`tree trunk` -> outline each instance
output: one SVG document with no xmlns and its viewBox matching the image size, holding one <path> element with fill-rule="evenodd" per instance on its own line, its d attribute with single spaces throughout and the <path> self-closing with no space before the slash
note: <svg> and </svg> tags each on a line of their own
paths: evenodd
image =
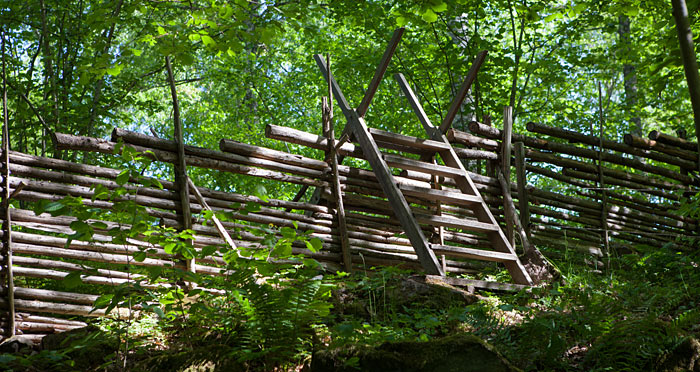
<svg viewBox="0 0 700 372">
<path fill-rule="evenodd" d="M 638 93 L 636 68 L 631 57 L 632 51 L 630 37 L 631 33 L 630 28 L 630 20 L 628 16 L 623 15 L 619 17 L 619 25 L 618 32 L 620 40 L 622 54 L 625 97 L 625 108 L 630 119 L 630 130 L 634 135 L 642 136 L 643 130 L 642 131 L 641 120 L 637 109 L 638 99 Z"/>
<path fill-rule="evenodd" d="M 676 23 L 676 27 L 686 78 L 688 85 L 693 112 L 696 135 L 698 138 L 698 144 L 699 164 L 700 162 L 700 74 L 698 70 L 698 65 L 694 49 L 693 37 L 689 22 L 688 13 L 685 0 L 672 0 L 673 13 Z"/>
</svg>

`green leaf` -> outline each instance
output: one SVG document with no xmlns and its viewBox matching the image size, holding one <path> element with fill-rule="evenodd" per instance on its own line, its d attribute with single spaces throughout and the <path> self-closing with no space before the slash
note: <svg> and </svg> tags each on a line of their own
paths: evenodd
<svg viewBox="0 0 700 372">
<path fill-rule="evenodd" d="M 200 255 L 202 257 L 206 257 L 210 256 L 217 251 L 218 247 L 216 246 L 210 245 L 202 248 Z"/>
<path fill-rule="evenodd" d="M 132 53 L 136 56 L 137 56 L 137 57 L 142 55 L 143 51 L 138 49 L 131 49 Z"/>
<path fill-rule="evenodd" d="M 105 71 L 110 75 L 115 76 L 119 75 L 124 67 L 124 65 L 120 64 L 118 64 L 116 65 L 106 69 Z"/>
<path fill-rule="evenodd" d="M 216 42 L 210 36 L 206 35 L 201 35 L 201 39 L 204 45 L 207 46 L 212 46 L 216 45 Z"/>
<path fill-rule="evenodd" d="M 436 21 L 438 17 L 437 18 L 437 14 L 431 9 L 426 9 L 424 13 L 423 11 L 422 18 L 423 20 L 429 23 L 432 23 Z"/>
<path fill-rule="evenodd" d="M 435 13 L 443 12 L 447 10 L 447 5 L 445 2 L 441 2 L 440 4 L 434 5 L 431 6 L 432 11 L 437 12 Z"/>
<path fill-rule="evenodd" d="M 400 16 L 396 18 L 396 22 L 397 26 L 402 27 L 403 27 L 408 24 L 408 21 L 406 17 Z"/>
<path fill-rule="evenodd" d="M 133 255 L 133 259 L 138 262 L 143 262 L 146 258 L 147 255 L 145 251 L 138 251 L 140 252 L 135 252 Z"/>
<path fill-rule="evenodd" d="M 310 246 L 311 244 L 311 248 L 308 248 L 313 252 L 317 252 L 321 250 L 322 249 L 323 241 L 320 239 L 315 237 L 310 239 L 307 243 L 307 248 L 309 244 Z"/>
<path fill-rule="evenodd" d="M 282 227 L 280 230 L 281 233 L 284 238 L 291 239 L 296 239 L 297 235 L 296 230 L 293 229 L 289 227 Z"/>
<path fill-rule="evenodd" d="M 125 169 L 118 175 L 116 179 L 116 183 L 121 186 L 127 183 L 130 177 L 130 171 L 127 169 Z"/>
<path fill-rule="evenodd" d="M 64 277 L 63 281 L 64 285 L 68 288 L 73 288 L 78 286 L 82 283 L 81 274 L 83 274 L 79 271 L 75 271 L 70 273 Z"/>
<path fill-rule="evenodd" d="M 94 309 L 93 310 L 105 308 L 110 304 L 114 296 L 114 294 L 103 294 L 98 297 L 93 304 Z"/>
<path fill-rule="evenodd" d="M 265 202 L 269 201 L 268 200 L 267 191 L 266 189 L 263 185 L 259 184 L 255 186 L 254 196 L 255 195 L 256 196 Z"/>
</svg>

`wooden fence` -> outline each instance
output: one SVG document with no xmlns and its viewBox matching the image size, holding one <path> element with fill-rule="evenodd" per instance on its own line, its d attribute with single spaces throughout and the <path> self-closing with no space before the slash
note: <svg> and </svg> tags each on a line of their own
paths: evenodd
<svg viewBox="0 0 700 372">
<path fill-rule="evenodd" d="M 627 136 L 624 144 L 530 122 L 526 128 L 540 137 L 512 134 L 512 149 L 508 149 L 500 129 L 474 122 L 470 124 L 471 134 L 451 129 L 448 134 L 460 157 L 484 164 L 489 171 L 497 167 L 507 153 L 514 155 L 515 178 L 510 191 L 520 211 L 521 222 L 537 245 L 549 247 L 545 254 L 562 254 L 566 251 L 582 252 L 581 257 L 601 258 L 608 252 L 633 251 L 636 244 L 682 248 L 685 242 L 676 238 L 697 236 L 698 222 L 678 214 L 676 210 L 684 192 L 697 190 L 697 154 L 678 138 L 658 135 L 656 141 Z M 4 251 L 5 273 L 12 272 L 13 282 L 3 286 L 2 306 L 7 309 L 1 325 L 36 341 L 44 334 L 83 326 L 81 317 L 106 315 L 91 306 L 104 286 L 114 286 L 140 279 L 133 267 L 171 266 L 211 275 L 224 275 L 223 257 L 199 258 L 190 266 L 142 239 L 133 239 L 124 244 L 112 244 L 108 229 L 130 227 L 107 221 L 90 242 L 67 240 L 74 217 L 35 215 L 30 206 L 40 200 L 57 201 L 68 195 L 81 198 L 85 206 L 110 209 L 113 202 L 93 198 L 96 184 L 115 190 L 120 170 L 9 151 L 8 161 L 10 199 L 19 201 L 9 211 L 11 230 L 11 252 Z M 309 230 L 324 243 L 321 252 L 311 252 L 299 241 L 292 250 L 315 258 L 334 271 L 343 267 L 341 238 L 330 186 L 334 179 L 326 161 L 223 139 L 218 150 L 185 146 L 185 165 L 320 189 L 320 201 L 314 203 L 260 198 L 197 187 L 211 209 L 230 212 L 237 222 L 222 222 L 239 247 L 260 247 L 262 238 L 245 230 L 249 223 Z M 338 164 L 338 176 L 343 194 L 351 262 L 356 268 L 380 265 L 398 265 L 420 269 L 418 258 L 402 230 L 371 169 Z M 113 156 L 118 140 L 152 156 L 156 162 L 173 163 L 177 160 L 176 142 L 118 129 L 114 131 L 112 141 L 61 134 L 54 137 L 61 150 L 99 152 Z M 484 235 L 445 228 L 442 239 L 461 249 L 435 249 L 448 273 L 475 273 L 492 263 L 484 261 L 483 253 L 473 262 L 476 249 L 489 249 L 490 245 Z M 145 187 L 132 178 L 125 186 L 137 193 L 123 196 L 132 200 L 166 226 L 181 227 L 179 192 L 176 183 L 160 179 L 164 188 Z M 510 232 L 503 210 L 503 191 L 494 175 L 469 174 L 503 228 Z M 329 148 L 325 137 L 271 124 L 266 129 L 267 137 L 325 151 Z M 196 250 L 211 244 L 225 244 L 215 228 L 195 216 L 204 209 L 193 194 L 190 198 Z M 372 129 L 372 133 L 386 151 L 420 151 L 420 146 L 406 147 L 422 140 Z M 429 220 L 436 207 L 433 201 L 418 195 L 407 197 L 427 237 L 437 234 Z M 395 166 L 396 181 L 406 186 L 431 187 L 429 175 Z M 50 290 L 71 273 L 89 271 L 82 276 L 83 286 L 76 292 Z M 440 213 L 470 219 L 474 212 L 443 201 Z M 350 141 L 337 147 L 338 154 L 363 160 L 362 150 Z M 248 213 L 241 210 L 249 201 L 261 204 L 260 210 Z M 148 247 L 146 260 L 136 262 L 131 255 Z M 453 186 L 449 177 L 439 180 L 447 188 Z M 528 184 L 553 184 L 550 190 Z"/>
</svg>

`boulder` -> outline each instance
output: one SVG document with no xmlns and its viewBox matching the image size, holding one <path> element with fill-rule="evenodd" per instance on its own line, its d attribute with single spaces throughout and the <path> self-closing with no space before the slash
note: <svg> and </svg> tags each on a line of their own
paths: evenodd
<svg viewBox="0 0 700 372">
<path fill-rule="evenodd" d="M 347 372 L 360 370 L 368 372 L 430 372 L 434 371 L 449 372 L 510 372 L 521 371 L 501 355 L 490 345 L 476 336 L 468 334 L 461 334 L 424 342 L 418 341 L 388 342 L 376 347 L 350 347 L 333 350 L 322 350 L 313 354 L 310 372 Z"/>
</svg>

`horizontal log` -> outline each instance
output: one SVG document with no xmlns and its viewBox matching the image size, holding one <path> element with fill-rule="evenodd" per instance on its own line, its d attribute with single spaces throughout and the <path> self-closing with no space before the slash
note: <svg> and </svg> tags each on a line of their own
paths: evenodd
<svg viewBox="0 0 700 372">
<path fill-rule="evenodd" d="M 19 287 L 15 287 L 15 294 L 16 298 L 28 300 L 40 300 L 52 302 L 64 302 L 76 304 L 93 305 L 99 296 L 95 295 L 79 293 L 75 293 L 60 291 L 41 289 Z"/>
<path fill-rule="evenodd" d="M 266 136 L 269 138 L 296 144 L 324 151 L 328 148 L 327 139 L 321 136 L 290 128 L 273 125 L 266 126 Z M 360 150 L 350 143 L 345 143 L 339 150 L 339 154 L 345 156 L 349 156 L 365 160 Z M 498 181 L 494 178 L 482 176 L 471 172 L 467 172 L 475 183 L 488 184 L 494 186 L 498 186 Z M 339 170 L 341 174 L 349 174 L 350 169 L 343 166 L 339 166 Z M 402 182 L 402 177 L 394 177 L 397 181 Z M 373 177 L 373 171 L 365 171 Z"/>
<path fill-rule="evenodd" d="M 674 136 L 667 134 L 662 133 L 656 130 L 654 130 L 649 133 L 648 138 L 657 142 L 676 147 L 693 152 L 698 152 L 698 147 L 697 143 L 692 142 L 685 139 Z"/>
<path fill-rule="evenodd" d="M 652 186 L 656 188 L 668 190 L 682 190 L 688 187 L 684 185 L 646 176 L 624 172 L 606 167 L 601 167 L 604 175 L 611 178 Z M 581 171 L 596 174 L 598 173 L 598 168 L 596 165 L 575 160 L 552 154 L 545 153 L 527 148 L 526 151 L 526 157 L 537 162 L 544 162 L 562 167 L 574 168 Z"/>
<path fill-rule="evenodd" d="M 661 143 L 653 140 L 631 134 L 624 134 L 624 143 L 630 146 L 643 149 L 656 151 L 683 159 L 693 161 L 697 159 L 697 153 Z"/>
<path fill-rule="evenodd" d="M 617 151 L 635 156 L 654 160 L 669 164 L 676 165 L 686 169 L 697 169 L 697 162 L 682 159 L 665 154 L 652 151 L 644 150 L 621 143 L 605 139 L 603 139 L 602 144 L 603 148 Z M 600 138 L 597 136 L 592 136 L 584 135 L 574 131 L 548 126 L 539 123 L 529 122 L 527 126 L 528 131 L 544 134 L 559 138 L 568 140 L 572 142 L 578 142 L 594 146 L 600 146 Z"/>
<path fill-rule="evenodd" d="M 37 322 L 65 325 L 81 327 L 79 326 L 86 326 L 86 323 L 81 321 L 64 319 L 62 318 L 39 316 L 35 314 L 20 312 L 16 312 L 16 318 L 18 321 Z"/>
<path fill-rule="evenodd" d="M 680 201 L 681 197 L 670 192 L 658 189 L 656 186 L 645 183 L 640 183 L 610 176 L 605 176 L 604 181 L 606 185 L 611 185 L 620 186 L 629 190 L 660 197 L 673 201 Z M 582 171 L 564 166 L 562 172 L 565 176 L 582 179 L 582 180 L 597 181 L 598 177 L 597 175 L 586 171 Z"/>
<path fill-rule="evenodd" d="M 257 168 L 250 166 L 235 164 L 228 161 L 214 159 L 190 155 L 186 155 L 185 159 L 187 165 L 245 175 L 284 182 L 321 187 L 328 187 L 327 182 L 309 178 L 312 174 L 317 176 L 317 173 L 308 173 L 306 168 L 287 166 L 284 167 L 285 171 L 291 171 L 293 169 L 299 172 L 305 172 L 305 176 L 291 175 L 276 171 Z M 98 152 L 113 154 L 116 149 L 116 143 L 100 139 L 56 133 L 57 147 L 62 150 L 67 149 Z M 159 161 L 170 163 L 174 163 L 177 157 L 175 153 L 167 151 L 131 145 L 138 151 Z M 220 153 L 233 157 L 242 158 L 232 154 Z M 276 167 L 283 167 L 278 163 Z M 260 159 L 257 163 L 263 162 Z"/>
<path fill-rule="evenodd" d="M 467 279 L 464 278 L 450 277 L 430 276 L 426 275 L 428 279 L 447 283 L 447 284 L 460 287 L 472 287 L 492 291 L 518 292 L 523 290 L 527 290 L 529 287 L 524 285 L 507 283 L 502 283 L 479 280 Z"/>
<path fill-rule="evenodd" d="M 43 179 L 74 183 L 79 185 L 88 186 L 100 182 L 97 176 L 114 180 L 122 171 L 108 168 L 92 166 L 55 159 L 11 152 L 11 166 L 15 166 L 15 163 L 31 167 L 44 168 L 69 172 L 82 173 L 73 178 L 70 174 L 31 168 L 35 171 L 28 171 L 27 176 Z M 328 213 L 328 208 L 319 205 L 297 202 L 293 202 L 271 198 L 266 200 L 251 196 L 213 190 L 198 186 L 199 191 L 206 197 L 212 197 L 233 202 L 244 203 L 252 202 L 267 206 Z M 158 180 L 166 190 L 178 191 L 174 182 Z M 140 180 L 131 179 L 130 182 L 136 183 Z"/>
<path fill-rule="evenodd" d="M 500 151 L 500 144 L 496 141 L 490 139 L 486 139 L 481 137 L 475 136 L 471 134 L 451 128 L 446 135 L 449 141 L 455 143 L 459 143 L 466 146 L 475 147 L 491 151 Z"/>
<path fill-rule="evenodd" d="M 375 141 L 379 142 L 392 143 L 398 145 L 416 149 L 421 152 L 435 153 L 441 151 L 449 150 L 450 146 L 444 143 L 428 139 L 423 139 L 415 137 L 381 130 L 373 128 L 370 128 L 370 133 L 373 137 Z"/>
<path fill-rule="evenodd" d="M 464 159 L 489 160 L 493 161 L 497 161 L 500 159 L 499 155 L 493 152 L 477 150 L 459 148 L 455 147 L 454 150 L 458 157 Z"/>
<path fill-rule="evenodd" d="M 88 317 L 103 317 L 107 316 L 112 317 L 117 317 L 121 319 L 128 319 L 130 315 L 129 309 L 121 308 L 115 308 L 107 315 L 104 309 L 98 309 L 93 311 L 93 307 L 84 305 L 66 304 L 34 300 L 15 299 L 15 309 L 19 311 L 27 311 L 43 313 L 48 313 L 66 315 L 72 315 Z M 0 299 L 0 304 L 6 304 L 6 299 Z"/>
<path fill-rule="evenodd" d="M 662 176 L 685 183 L 690 183 L 695 182 L 693 178 L 672 170 L 665 167 L 655 166 L 637 159 L 625 157 L 605 151 L 601 152 L 542 139 L 516 134 L 512 134 L 512 142 L 522 142 L 528 147 L 542 150 L 546 150 L 562 154 L 566 154 L 589 159 L 594 161 L 598 161 L 599 157 L 605 162 L 621 165 L 642 171 Z"/>
</svg>

